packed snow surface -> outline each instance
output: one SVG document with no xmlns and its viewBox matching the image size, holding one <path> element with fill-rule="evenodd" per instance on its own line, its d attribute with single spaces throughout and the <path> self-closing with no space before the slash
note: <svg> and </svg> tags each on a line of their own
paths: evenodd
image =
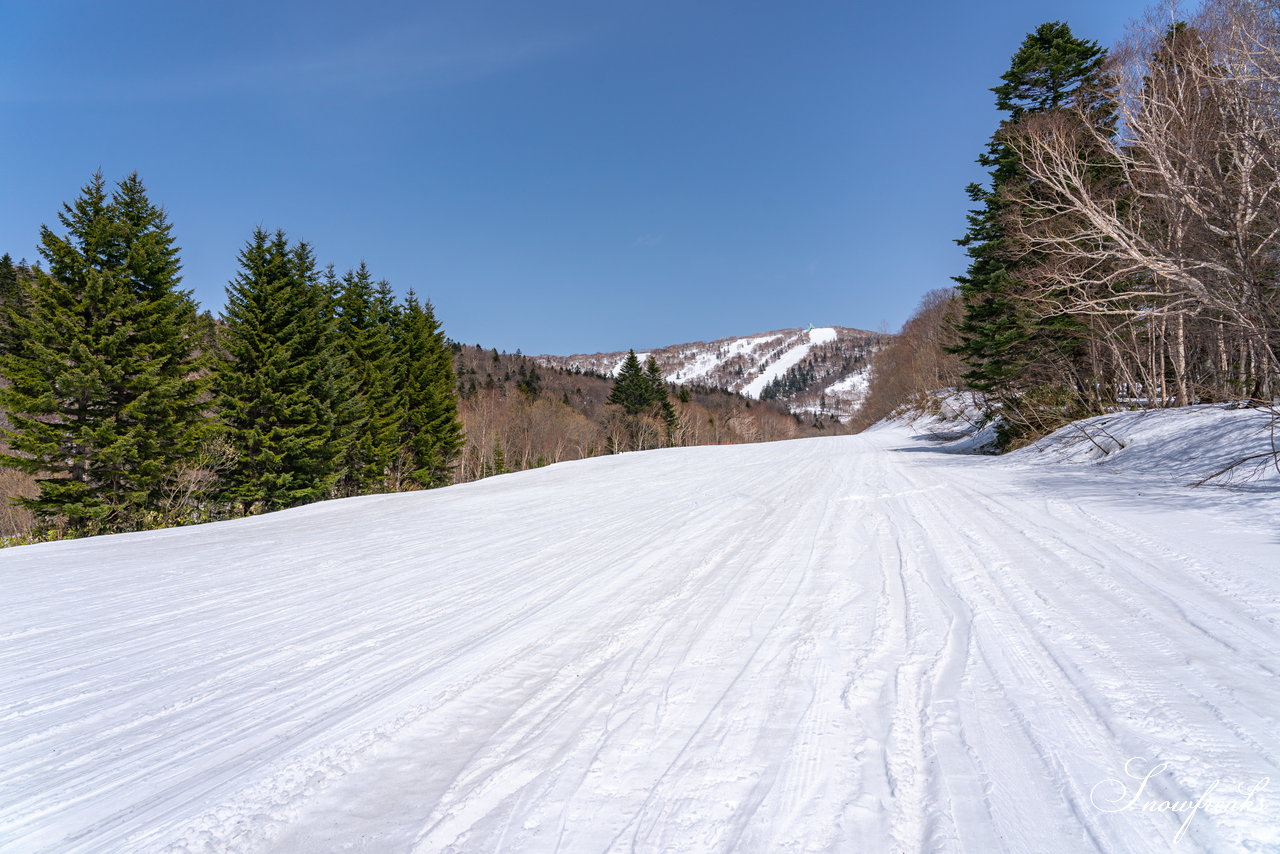
<svg viewBox="0 0 1280 854">
<path fill-rule="evenodd" d="M 1275 489 L 1184 488 L 1119 468 L 951 455 L 894 424 L 855 437 L 647 452 L 570 463 L 438 491 L 353 499 L 194 528 L 41 545 L 0 552 L 5 604 L 0 611 L 0 848 L 6 852 L 561 852 L 1280 851 L 1280 542 Z"/>
</svg>

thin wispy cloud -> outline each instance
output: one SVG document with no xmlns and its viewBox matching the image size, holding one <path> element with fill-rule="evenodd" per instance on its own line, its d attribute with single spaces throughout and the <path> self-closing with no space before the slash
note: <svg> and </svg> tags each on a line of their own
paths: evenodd
<svg viewBox="0 0 1280 854">
<path fill-rule="evenodd" d="M 318 54 L 264 62 L 227 73 L 209 75 L 203 84 L 212 91 L 237 90 L 259 85 L 265 79 L 295 90 L 331 90 L 336 87 L 351 92 L 414 89 L 453 85 L 507 72 L 536 63 L 566 50 L 577 41 L 569 34 L 547 34 L 501 37 L 466 45 L 431 45 L 402 34 L 381 34 L 344 48 Z"/>
<path fill-rule="evenodd" d="M 45 101 L 108 102 L 205 98 L 233 95 L 303 96 L 338 93 L 355 96 L 444 88 L 516 71 L 568 51 L 583 40 L 583 34 L 564 31 L 502 32 L 462 35 L 420 18 L 334 42 L 291 46 L 258 55 L 246 46 L 238 53 L 199 58 L 182 66 L 157 67 L 149 63 L 73 73 L 62 68 L 15 70 L 7 84 L 0 84 L 0 100 L 11 103 Z"/>
</svg>

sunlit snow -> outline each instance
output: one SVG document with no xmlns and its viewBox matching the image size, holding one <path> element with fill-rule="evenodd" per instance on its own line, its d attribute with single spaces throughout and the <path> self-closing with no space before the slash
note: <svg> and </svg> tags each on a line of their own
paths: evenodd
<svg viewBox="0 0 1280 854">
<path fill-rule="evenodd" d="M 1276 792 L 1280 751 L 1280 498 L 1265 469 L 1228 489 L 1182 487 L 1200 450 L 1222 459 L 1263 442 L 1256 414 L 1217 409 L 1118 417 L 1005 459 L 952 454 L 900 423 L 851 437 L 633 453 L 569 463 L 431 492 L 356 498 L 222 524 L 0 550 L 5 606 L 0 611 L 0 848 L 7 852 L 439 852 L 1262 851 L 1280 845 Z M 1190 815 L 1145 806 L 1206 796 L 1236 802 Z"/>
</svg>

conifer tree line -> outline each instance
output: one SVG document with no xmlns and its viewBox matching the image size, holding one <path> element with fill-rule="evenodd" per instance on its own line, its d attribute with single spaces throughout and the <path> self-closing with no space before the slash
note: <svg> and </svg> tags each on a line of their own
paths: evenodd
<svg viewBox="0 0 1280 854">
<path fill-rule="evenodd" d="M 1026 37 L 994 92 L 1004 119 L 978 161 L 988 169 L 989 182 L 968 188 L 974 205 L 963 240 L 971 265 L 957 281 L 960 306 L 949 350 L 964 362 L 963 383 L 983 394 L 1002 421 L 1005 445 L 1022 443 L 1072 420 L 1119 406 L 1176 406 L 1232 399 L 1272 406 L 1280 389 L 1280 4 L 1273 0 L 1207 0 L 1199 14 L 1175 24 L 1155 13 L 1111 52 L 1074 35 L 1066 23 L 1048 22 Z"/>
<path fill-rule="evenodd" d="M 765 385 L 759 394 L 762 400 L 776 399 L 789 393 L 794 393 L 809 387 L 816 380 L 816 371 L 813 365 L 808 363 L 802 363 L 787 369 L 784 374 L 775 378 Z"/>
<path fill-rule="evenodd" d="M 66 536 L 127 531 L 270 511 L 327 498 L 440 486 L 450 482 L 463 438 L 454 383 L 452 352 L 431 305 L 411 292 L 398 302 L 386 281 L 375 281 L 364 264 L 341 275 L 319 265 L 310 244 L 290 241 L 284 231 L 255 230 L 240 253 L 238 273 L 227 288 L 226 309 L 220 322 L 200 313 L 189 291 L 181 290 L 180 257 L 165 211 L 151 202 L 139 177 L 131 174 L 111 189 L 98 173 L 57 216 L 61 229 L 41 228 L 39 254 L 47 267 L 15 265 L 7 254 L 0 261 L 0 393 L 2 464 L 36 476 L 39 494 L 19 499 L 44 528 Z"/>
</svg>

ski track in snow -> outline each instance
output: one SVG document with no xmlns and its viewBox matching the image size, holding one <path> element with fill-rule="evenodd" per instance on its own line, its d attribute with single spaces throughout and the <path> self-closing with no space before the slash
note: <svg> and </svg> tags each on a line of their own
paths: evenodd
<svg viewBox="0 0 1280 854">
<path fill-rule="evenodd" d="M 1280 851 L 1277 782 L 1248 809 L 1184 817 L 1165 812 L 1099 810 L 1095 786 L 1124 776 L 1126 760 L 1166 761 L 1143 798 L 1180 800 L 1280 776 L 1280 551 L 1275 493 L 1219 502 L 1213 492 L 1043 471 L 1029 465 L 935 452 L 897 425 L 851 437 L 650 452 L 582 461 L 432 492 L 358 498 L 228 523 L 6 550 L 0 554 L 6 601 L 0 628 L 0 850 L 7 852 L 421 852 Z"/>
</svg>

